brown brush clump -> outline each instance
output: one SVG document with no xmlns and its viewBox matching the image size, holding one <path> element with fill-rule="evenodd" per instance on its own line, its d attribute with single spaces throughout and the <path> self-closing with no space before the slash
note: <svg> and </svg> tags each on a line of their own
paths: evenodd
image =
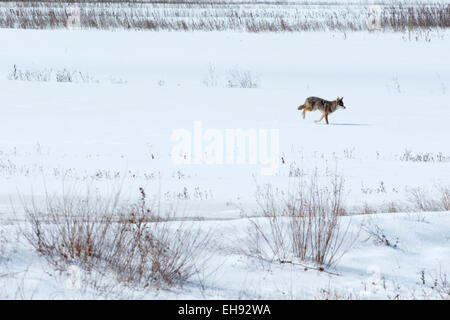
<svg viewBox="0 0 450 320">
<path fill-rule="evenodd" d="M 59 197 L 47 195 L 45 208 L 38 207 L 34 202 L 29 206 L 25 206 L 26 218 L 30 226 L 24 233 L 30 244 L 55 267 L 60 270 L 66 270 L 70 266 L 75 265 L 86 271 L 110 272 L 119 283 L 145 288 L 154 285 L 169 285 L 181 284 L 195 274 L 200 267 L 204 256 L 200 254 L 207 246 L 210 233 L 204 232 L 193 223 L 178 220 L 175 208 L 164 212 L 160 207 L 147 204 L 145 191 L 141 187 L 139 202 L 129 205 L 119 206 L 119 195 L 109 200 L 99 197 L 95 197 L 88 193 L 84 196 L 64 195 Z"/>
<path fill-rule="evenodd" d="M 376 28 L 372 28 L 368 23 L 369 6 L 358 4 L 323 3 L 317 7 L 301 2 L 295 3 L 283 1 L 275 2 L 254 1 L 228 2 L 223 0 L 211 1 L 164 1 L 155 0 L 143 1 L 121 0 L 73 1 L 67 0 L 62 2 L 58 1 L 2 1 L 0 8 L 0 28 L 47 29 L 66 28 L 73 17 L 72 7 L 76 5 L 77 25 L 68 27 L 103 29 L 161 30 L 178 31 L 220 31 L 231 30 L 251 32 L 288 32 L 311 31 L 333 31 L 344 32 L 369 30 L 374 31 L 392 31 L 401 32 L 419 30 L 428 32 L 432 29 L 442 29 L 450 27 L 450 4 L 442 3 L 422 4 L 418 2 L 405 4 L 379 3 L 379 16 Z"/>
<path fill-rule="evenodd" d="M 349 234 L 349 224 L 343 224 L 341 217 L 343 211 L 343 180 L 336 175 L 328 184 L 320 184 L 317 174 L 313 174 L 308 182 L 302 179 L 296 191 L 284 193 L 280 197 L 270 186 L 258 194 L 259 214 L 266 218 L 249 218 L 251 224 L 248 254 L 266 260 L 284 263 L 297 259 L 304 262 L 311 262 L 316 265 L 328 268 L 334 266 L 356 239 Z"/>
</svg>

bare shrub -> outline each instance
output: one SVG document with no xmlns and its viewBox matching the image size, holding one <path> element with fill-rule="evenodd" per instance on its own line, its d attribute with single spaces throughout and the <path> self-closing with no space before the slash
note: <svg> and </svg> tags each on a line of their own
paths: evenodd
<svg viewBox="0 0 450 320">
<path fill-rule="evenodd" d="M 437 211 L 439 210 L 436 205 L 436 203 L 432 200 L 430 200 L 428 192 L 422 188 L 418 187 L 410 190 L 409 195 L 409 200 L 415 207 L 417 209 L 420 211 Z"/>
<path fill-rule="evenodd" d="M 170 285 L 181 284 L 192 276 L 199 269 L 202 257 L 198 254 L 205 248 L 209 236 L 208 232 L 204 233 L 200 228 L 183 221 L 175 221 L 177 211 L 173 208 L 163 212 L 158 206 L 147 205 L 145 191 L 140 188 L 141 198 L 137 203 L 119 207 L 119 193 L 112 199 L 105 199 L 88 193 L 84 196 L 68 195 L 47 197 L 45 209 L 37 207 L 33 201 L 31 206 L 25 206 L 26 217 L 29 224 L 29 230 L 25 231 L 25 235 L 31 245 L 59 270 L 67 270 L 68 266 L 77 266 L 86 271 L 111 272 L 120 283 L 144 288 L 154 285 Z"/>
<path fill-rule="evenodd" d="M 216 87 L 218 84 L 218 77 L 214 64 L 210 63 L 208 67 L 208 71 L 203 81 L 204 85 L 208 87 Z"/>
<path fill-rule="evenodd" d="M 68 70 L 64 68 L 63 70 L 58 70 L 56 73 L 56 81 L 59 82 L 73 82 L 72 77 L 72 73 L 68 71 Z"/>
<path fill-rule="evenodd" d="M 259 83 L 259 79 L 258 79 L 257 75 L 253 74 L 251 71 L 242 69 L 237 66 L 228 71 L 228 77 L 227 86 L 231 88 L 257 88 Z"/>
<path fill-rule="evenodd" d="M 318 295 L 317 295 L 313 298 L 316 300 L 359 300 L 363 299 L 359 295 L 352 292 L 353 291 L 327 288 L 325 289 L 321 288 L 319 291 Z"/>
<path fill-rule="evenodd" d="M 373 214 L 377 213 L 377 210 L 371 206 L 366 202 L 365 201 L 364 207 L 363 205 L 362 212 L 365 214 Z"/>
<path fill-rule="evenodd" d="M 445 185 L 436 185 L 434 189 L 437 196 L 431 196 L 429 190 L 421 187 L 413 188 L 409 190 L 409 194 L 408 196 L 409 200 L 415 209 L 419 211 L 429 212 L 432 211 L 446 211 L 450 210 L 450 187 Z"/>
<path fill-rule="evenodd" d="M 450 299 L 450 280 L 447 275 L 446 273 L 440 272 L 435 275 L 432 288 L 442 299 Z"/>
<path fill-rule="evenodd" d="M 450 211 L 450 186 L 439 186 L 437 187 L 440 194 L 440 198 L 439 200 L 441 204 L 442 209 L 443 209 L 446 211 Z"/>
<path fill-rule="evenodd" d="M 5 258 L 5 257 L 7 241 L 8 240 L 5 234 L 5 231 L 3 230 L 1 224 L 0 226 L 0 264 Z"/>
<path fill-rule="evenodd" d="M 386 235 L 385 231 L 380 226 L 376 225 L 375 224 L 374 228 L 367 228 L 366 231 L 369 235 L 369 238 L 373 239 L 374 243 L 377 245 L 381 245 L 390 247 L 394 249 L 397 249 L 399 240 L 398 236 L 394 241 L 388 238 Z"/>
<path fill-rule="evenodd" d="M 12 71 L 7 77 L 8 80 L 32 81 L 39 81 L 46 82 L 51 81 L 51 71 L 50 69 L 40 70 L 23 70 L 19 69 L 15 64 Z"/>
<path fill-rule="evenodd" d="M 422 284 L 428 288 L 433 296 L 437 295 L 440 299 L 449 300 L 450 298 L 450 280 L 447 274 L 441 270 L 432 272 L 425 272 L 423 269 L 420 273 L 420 280 Z"/>
<path fill-rule="evenodd" d="M 8 80 L 26 81 L 49 82 L 50 81 L 63 82 L 86 83 L 96 83 L 99 81 L 87 73 L 82 72 L 75 70 L 69 70 L 65 68 L 60 70 L 47 69 L 37 70 L 23 70 L 14 65 L 11 73 L 7 77 Z"/>
<path fill-rule="evenodd" d="M 403 211 L 400 205 L 400 204 L 397 203 L 393 201 L 389 201 L 385 206 L 385 210 L 388 213 L 395 213 Z"/>
<path fill-rule="evenodd" d="M 436 154 L 431 152 L 419 153 L 414 153 L 410 150 L 406 149 L 403 153 L 403 154 L 399 156 L 400 161 L 411 162 L 424 162 L 428 163 L 433 162 L 450 162 L 450 156 L 445 155 L 440 152 Z"/>
<path fill-rule="evenodd" d="M 399 93 L 401 93 L 401 88 L 398 78 L 398 76 L 393 76 L 391 80 L 391 84 L 394 89 Z"/>
<path fill-rule="evenodd" d="M 269 185 L 264 192 L 259 191 L 258 198 L 260 213 L 264 218 L 249 218 L 251 225 L 249 254 L 263 259 L 285 263 L 294 259 L 306 262 L 312 262 L 317 265 L 328 268 L 334 266 L 356 239 L 351 237 L 349 232 L 350 222 L 344 226 L 340 217 L 343 206 L 343 179 L 335 175 L 328 184 L 320 184 L 317 173 L 314 173 L 307 182 L 302 178 L 297 189 L 293 192 L 288 192 L 278 196 Z"/>
</svg>

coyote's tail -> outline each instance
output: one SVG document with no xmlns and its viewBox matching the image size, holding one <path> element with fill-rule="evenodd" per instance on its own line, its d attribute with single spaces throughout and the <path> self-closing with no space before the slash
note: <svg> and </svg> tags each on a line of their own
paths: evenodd
<svg viewBox="0 0 450 320">
<path fill-rule="evenodd" d="M 298 108 L 298 110 L 301 110 L 305 108 L 305 105 L 300 105 Z"/>
</svg>

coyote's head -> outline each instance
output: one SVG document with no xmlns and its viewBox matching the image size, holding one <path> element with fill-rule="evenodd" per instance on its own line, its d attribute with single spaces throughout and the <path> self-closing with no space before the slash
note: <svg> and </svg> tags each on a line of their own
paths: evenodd
<svg viewBox="0 0 450 320">
<path fill-rule="evenodd" d="M 339 98 L 339 96 L 336 100 L 338 108 L 346 109 L 344 108 L 346 108 L 343 101 L 343 97 Z"/>
</svg>

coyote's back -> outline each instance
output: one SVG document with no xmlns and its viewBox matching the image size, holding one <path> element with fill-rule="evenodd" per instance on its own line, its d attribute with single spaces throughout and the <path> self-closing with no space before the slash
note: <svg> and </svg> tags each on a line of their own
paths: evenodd
<svg viewBox="0 0 450 320">
<path fill-rule="evenodd" d="M 304 120 L 306 111 L 314 111 L 318 110 L 322 112 L 322 116 L 321 119 L 315 122 L 320 122 L 324 117 L 327 124 L 328 124 L 328 115 L 334 112 L 340 108 L 345 109 L 343 101 L 343 97 L 341 98 L 338 97 L 335 101 L 329 101 L 321 98 L 312 96 L 306 99 L 304 104 L 298 107 L 298 111 L 303 109 L 302 115 Z"/>
<path fill-rule="evenodd" d="M 317 110 L 324 111 L 325 106 L 325 104 L 331 102 L 324 99 L 317 97 L 311 96 L 313 97 L 308 97 L 305 101 L 304 105 L 303 106 L 310 111 L 315 111 Z M 299 109 L 300 111 L 300 106 Z"/>
</svg>

